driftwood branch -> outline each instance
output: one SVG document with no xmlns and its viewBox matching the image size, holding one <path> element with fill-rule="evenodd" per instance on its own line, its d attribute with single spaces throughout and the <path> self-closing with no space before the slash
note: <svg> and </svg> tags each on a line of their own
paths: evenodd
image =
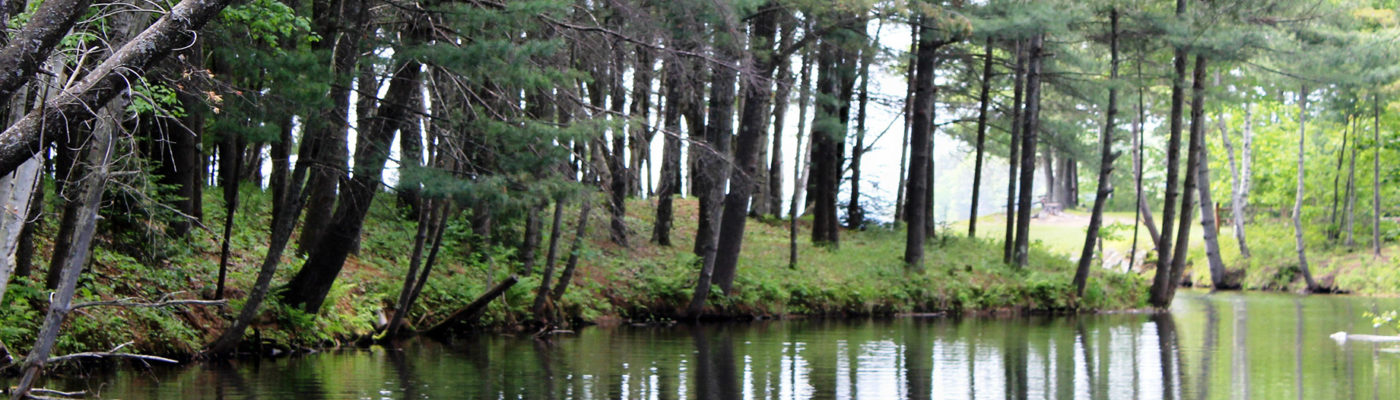
<svg viewBox="0 0 1400 400">
<path fill-rule="evenodd" d="M 117 353 L 118 350 L 133 343 L 134 342 L 126 342 L 106 352 L 88 352 L 76 353 L 62 356 L 52 357 L 47 360 L 46 364 L 52 364 L 80 358 L 127 358 L 176 364 L 179 362 L 172 359 L 162 357 L 128 353 Z"/>
<path fill-rule="evenodd" d="M 155 302 L 138 302 L 137 299 L 128 297 L 114 300 L 98 301 L 79 303 L 73 305 L 73 309 L 95 306 L 141 307 L 152 308 L 182 305 L 209 305 L 222 307 L 227 305 L 227 299 L 217 300 L 167 300 Z"/>
<path fill-rule="evenodd" d="M 87 396 L 87 392 L 85 391 L 65 392 L 56 390 L 40 388 L 31 388 L 26 398 L 43 400 L 48 399 L 56 399 L 79 398 Z"/>
</svg>

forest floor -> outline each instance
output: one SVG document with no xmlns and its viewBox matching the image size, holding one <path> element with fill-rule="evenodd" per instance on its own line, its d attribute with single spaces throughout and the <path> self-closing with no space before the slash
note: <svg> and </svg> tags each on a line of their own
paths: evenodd
<svg viewBox="0 0 1400 400">
<path fill-rule="evenodd" d="M 797 267 L 788 268 L 788 224 L 784 221 L 749 219 L 734 291 L 729 297 L 717 292 L 708 299 L 707 315 L 724 318 L 777 318 L 797 316 L 858 316 L 909 313 L 1008 312 L 1064 312 L 1139 308 L 1145 305 L 1146 281 L 1140 275 L 1096 270 L 1082 299 L 1072 295 L 1073 264 L 1044 243 L 1033 245 L 1030 265 L 1021 270 L 1001 263 L 1001 242 L 941 234 L 927 246 L 927 273 L 907 273 L 903 266 L 904 233 L 890 230 L 842 231 L 839 249 L 815 248 L 809 242 L 808 220 L 799 220 Z M 595 204 L 573 285 L 559 307 L 576 321 L 641 323 L 673 320 L 691 297 L 698 261 L 691 253 L 697 212 L 695 199 L 677 199 L 673 246 L 659 246 L 649 242 L 655 207 L 649 200 L 630 201 L 626 221 L 631 236 L 627 247 L 609 242 L 605 209 Z M 379 195 L 370 212 L 358 254 L 351 256 L 319 314 L 310 315 L 272 301 L 249 334 L 258 342 L 284 348 L 322 348 L 369 336 L 393 307 L 410 257 L 415 226 L 394 204 L 393 196 Z M 69 316 L 55 354 L 106 350 L 131 341 L 124 351 L 180 357 L 190 356 L 220 333 L 242 303 L 266 249 L 268 226 L 267 194 L 248 189 L 236 218 L 234 231 L 228 288 L 229 307 L 138 308 L 90 307 Z M 132 240 L 130 232 L 108 226 L 80 283 L 77 302 L 129 298 L 140 300 L 209 298 L 212 294 L 218 267 L 223 202 L 211 192 L 204 202 L 207 229 L 195 229 L 186 239 L 155 236 Z M 492 246 L 475 246 L 465 216 L 449 224 L 438 264 L 408 322 L 411 327 L 427 327 L 465 304 L 518 268 L 515 252 L 521 233 L 519 226 L 498 226 Z M 21 354 L 27 351 L 44 313 L 41 264 L 34 274 L 12 283 L 0 311 L 0 339 Z M 525 276 L 490 306 L 481 323 L 494 329 L 515 330 L 530 318 L 529 306 L 539 282 L 538 273 Z M 558 258 L 561 269 L 577 218 L 577 207 L 566 207 Z M 292 246 L 279 269 L 276 282 L 286 282 L 304 260 Z M 37 260 L 46 260 L 54 228 L 52 222 L 39 229 Z M 545 258 L 549 221 L 539 255 Z"/>
</svg>

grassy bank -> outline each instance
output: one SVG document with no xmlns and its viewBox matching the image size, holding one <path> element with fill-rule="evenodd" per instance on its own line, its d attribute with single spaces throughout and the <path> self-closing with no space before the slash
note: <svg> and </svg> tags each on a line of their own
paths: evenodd
<svg viewBox="0 0 1400 400">
<path fill-rule="evenodd" d="M 1014 269 L 1001 263 L 1000 242 L 944 235 L 928 244 L 927 273 L 906 274 L 901 261 L 904 245 L 902 230 L 843 231 L 839 250 L 811 247 L 804 221 L 799 221 L 799 260 L 796 268 L 788 268 L 788 231 L 786 222 L 749 220 L 734 295 L 713 294 L 708 303 L 711 315 L 730 317 L 776 317 L 796 315 L 859 315 L 982 310 L 1047 311 L 1135 308 L 1144 305 L 1145 280 L 1136 275 L 1095 270 L 1084 298 L 1075 301 L 1070 283 L 1073 265 L 1040 243 L 1034 246 L 1027 269 Z M 629 248 L 608 242 L 606 216 L 595 211 L 583 246 L 578 273 L 560 307 L 581 321 L 673 319 L 690 298 L 698 260 L 691 254 L 697 207 L 692 198 L 677 201 L 674 248 L 648 243 L 654 211 L 650 202 L 638 199 L 628 205 Z M 408 264 L 415 226 L 393 204 L 392 196 L 380 196 L 367 221 L 359 253 L 351 257 L 319 315 L 309 315 L 273 302 L 250 334 L 286 346 L 323 347 L 372 334 L 376 322 L 392 308 Z M 177 356 L 191 355 L 221 331 L 239 307 L 266 249 L 267 229 L 235 229 L 229 284 L 230 307 L 129 308 L 92 306 L 70 315 L 56 353 L 105 350 L 130 341 L 131 352 Z M 133 255 L 121 235 L 104 234 L 80 285 L 77 302 L 118 299 L 206 298 L 212 295 L 217 272 L 222 201 L 211 195 L 205 200 L 207 228 L 194 230 L 187 239 L 160 238 L 149 244 L 149 255 Z M 476 245 L 464 217 L 449 225 L 438 265 L 408 323 L 423 328 L 459 308 L 519 267 L 515 257 L 520 227 L 500 226 L 491 246 Z M 0 339 L 22 354 L 37 332 L 46 304 L 41 265 L 33 275 L 12 283 L 0 311 Z M 528 308 L 540 278 L 529 274 L 490 307 L 482 323 L 507 330 L 530 317 Z M 264 193 L 247 189 L 235 223 L 245 227 L 267 226 L 269 216 Z M 277 282 L 286 282 L 304 259 L 289 254 L 278 273 Z M 577 209 L 566 208 L 561 250 L 571 241 Z M 38 260 L 46 260 L 55 223 L 40 230 Z"/>
<path fill-rule="evenodd" d="M 1369 235 L 1357 234 L 1353 247 L 1345 245 L 1344 240 L 1330 241 L 1320 227 L 1311 226 L 1305 232 L 1305 241 L 1310 268 L 1314 276 L 1321 284 L 1348 293 L 1386 296 L 1400 294 L 1400 261 L 1391 256 L 1400 252 L 1400 244 L 1384 241 L 1380 258 L 1372 255 Z M 1231 225 L 1220 225 L 1219 241 L 1222 259 L 1227 269 L 1242 271 L 1240 283 L 1246 290 L 1297 291 L 1305 287 L 1299 266 L 1292 223 L 1287 218 L 1268 218 L 1260 217 L 1246 225 L 1246 236 L 1252 257 L 1247 259 L 1242 256 Z M 1067 260 L 1077 259 L 1083 244 L 1089 213 L 1071 209 L 1059 216 L 1034 220 L 1031 225 L 1031 238 L 1045 250 Z M 1126 268 L 1126 255 L 1131 252 L 1133 214 L 1129 212 L 1111 212 L 1105 214 L 1107 223 L 1114 228 L 1104 242 L 1107 263 L 1120 269 Z M 1186 279 L 1194 286 L 1210 287 L 1211 279 L 1205 252 L 1201 225 L 1192 226 Z M 979 237 L 988 240 L 1000 240 L 1004 232 L 1005 219 L 1001 213 L 978 218 Z M 1156 258 L 1150 252 L 1154 246 L 1144 226 L 1138 233 L 1139 261 L 1134 264 L 1139 273 L 1152 274 L 1151 265 L 1141 265 L 1143 257 Z M 950 230 L 966 232 L 967 222 L 961 221 L 950 225 Z M 1381 230 L 1393 229 L 1393 222 L 1384 221 Z"/>
</svg>

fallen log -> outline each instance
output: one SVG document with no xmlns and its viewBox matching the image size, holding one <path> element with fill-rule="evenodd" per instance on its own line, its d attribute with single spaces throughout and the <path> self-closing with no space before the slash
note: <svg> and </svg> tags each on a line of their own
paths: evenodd
<svg viewBox="0 0 1400 400">
<path fill-rule="evenodd" d="M 500 282 L 467 305 L 450 314 L 447 318 L 423 332 L 426 335 L 436 337 L 444 337 L 471 329 L 485 312 L 488 304 L 496 298 L 501 296 L 519 280 L 513 274 Z"/>
<path fill-rule="evenodd" d="M 1387 343 L 1400 342 L 1400 336 L 1367 335 L 1361 334 L 1349 334 L 1343 331 L 1335 333 L 1329 336 L 1340 344 L 1344 344 L 1348 341 L 1370 342 Z"/>
</svg>

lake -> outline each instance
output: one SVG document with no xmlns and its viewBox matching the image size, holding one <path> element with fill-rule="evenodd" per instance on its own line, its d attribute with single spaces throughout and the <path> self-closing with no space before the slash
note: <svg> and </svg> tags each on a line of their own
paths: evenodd
<svg viewBox="0 0 1400 400">
<path fill-rule="evenodd" d="M 396 348 L 351 349 L 276 359 L 197 364 L 148 370 L 128 369 L 48 384 L 71 390 L 87 389 L 105 398 L 148 399 L 739 399 L 1391 399 L 1400 397 L 1400 354 L 1388 351 L 1400 344 L 1338 343 L 1328 337 L 1335 332 L 1394 334 L 1393 328 L 1373 328 L 1364 311 L 1400 309 L 1400 299 L 1253 293 L 1181 292 L 1169 314 L 1134 313 L 1046 317 L 914 317 L 852 320 L 806 319 L 661 327 L 594 327 L 540 341 L 529 336 L 481 335 L 446 344 L 427 340 L 410 341 Z"/>
</svg>

